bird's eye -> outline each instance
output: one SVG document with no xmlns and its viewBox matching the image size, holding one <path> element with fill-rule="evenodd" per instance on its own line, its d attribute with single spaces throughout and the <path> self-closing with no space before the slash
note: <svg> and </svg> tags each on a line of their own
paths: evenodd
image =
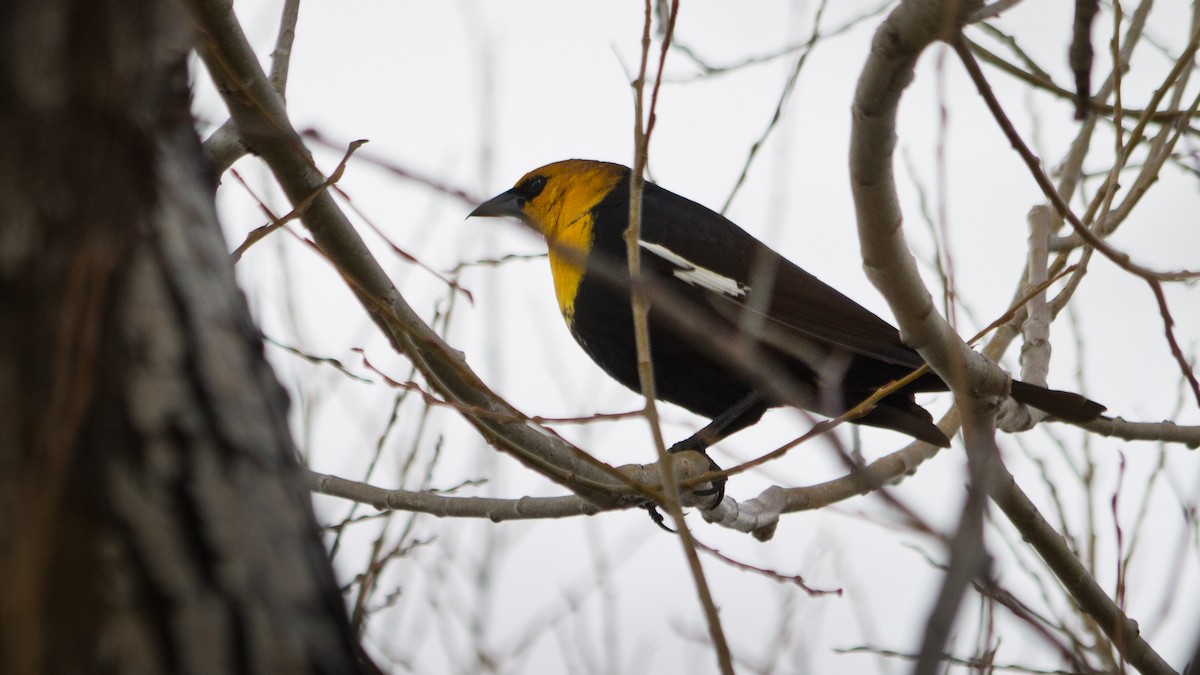
<svg viewBox="0 0 1200 675">
<path fill-rule="evenodd" d="M 522 197 L 527 200 L 532 200 L 542 192 L 545 187 L 547 180 L 544 176 L 539 175 L 531 177 L 527 180 L 519 187 Z"/>
</svg>

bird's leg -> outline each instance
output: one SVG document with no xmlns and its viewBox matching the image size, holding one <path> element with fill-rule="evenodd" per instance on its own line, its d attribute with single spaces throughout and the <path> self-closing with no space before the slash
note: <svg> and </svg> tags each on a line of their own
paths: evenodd
<svg viewBox="0 0 1200 675">
<path fill-rule="evenodd" d="M 667 452 L 675 453 L 691 450 L 702 452 L 727 436 L 751 424 L 759 419 L 768 406 L 760 392 L 753 391 L 715 418 L 707 425 L 688 438 L 673 445 Z"/>
<path fill-rule="evenodd" d="M 706 449 L 727 436 L 757 421 L 769 406 L 759 392 L 752 392 L 715 418 L 707 425 L 688 438 L 675 444 L 668 449 L 669 454 L 693 450 L 700 452 L 709 462 L 711 471 L 720 471 L 721 467 L 707 455 Z M 701 496 L 713 496 L 712 509 L 723 500 L 726 478 L 720 478 L 706 488 L 696 490 L 692 493 Z M 675 531 L 665 525 L 664 520 L 652 501 L 644 505 L 653 521 L 660 527 L 670 532 Z"/>
<path fill-rule="evenodd" d="M 667 452 L 675 453 L 693 450 L 700 452 L 708 459 L 711 471 L 720 471 L 721 467 L 708 457 L 706 450 L 727 436 L 757 421 L 768 407 L 760 392 L 753 391 L 715 418 L 707 425 L 688 438 L 673 445 Z M 702 496 L 715 495 L 714 505 L 720 502 L 723 497 L 726 479 L 721 478 L 707 488 L 694 492 Z"/>
</svg>

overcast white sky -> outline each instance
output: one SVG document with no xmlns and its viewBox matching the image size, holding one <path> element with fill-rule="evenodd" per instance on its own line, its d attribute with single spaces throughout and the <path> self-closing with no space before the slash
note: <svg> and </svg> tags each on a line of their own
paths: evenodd
<svg viewBox="0 0 1200 675">
<path fill-rule="evenodd" d="M 303 4 L 287 93 L 292 122 L 339 144 L 369 138 L 362 153 L 486 198 L 507 188 L 526 171 L 554 160 L 579 157 L 632 162 L 632 99 L 627 72 L 636 70 L 642 26 L 641 2 L 313 2 Z M 716 667 L 678 545 L 638 512 L 556 522 L 492 524 L 417 518 L 413 536 L 434 541 L 396 564 L 388 581 L 402 596 L 369 630 L 371 645 L 421 673 L 470 669 L 468 631 L 474 608 L 487 618 L 485 642 L 504 659 L 522 638 L 531 645 L 502 672 L 591 672 L 583 662 L 611 672 L 708 673 Z M 879 499 L 863 498 L 821 512 L 789 515 L 766 545 L 694 520 L 700 539 L 746 561 L 803 577 L 816 587 L 846 589 L 842 597 L 809 598 L 774 582 L 706 560 L 731 645 L 749 672 L 782 643 L 773 672 L 877 672 L 906 670 L 906 663 L 832 651 L 861 645 L 913 651 L 939 578 L 923 557 L 945 560 L 937 543 L 905 531 Z M 1022 269 L 1027 209 L 1040 202 L 1038 190 L 984 109 L 952 52 L 928 52 L 902 106 L 899 153 L 914 169 L 898 166 L 909 241 L 919 261 L 930 262 L 933 248 L 915 185 L 924 186 L 933 213 L 944 207 L 962 307 L 959 332 L 970 335 L 1004 311 Z M 794 261 L 890 320 L 884 302 L 862 274 L 846 171 L 851 95 L 879 16 L 818 45 L 805 65 L 781 122 L 752 166 L 727 215 Z M 392 355 L 332 269 L 286 235 L 278 233 L 246 254 L 238 274 L 268 337 L 342 362 L 377 383 L 366 385 L 267 347 L 293 397 L 297 437 L 317 470 L 360 480 L 391 412 L 393 393 L 360 365 L 354 347 L 396 379 L 408 379 L 408 363 Z M 567 416 L 634 409 L 639 399 L 605 377 L 576 347 L 558 317 L 544 259 L 469 270 L 461 278 L 475 300 L 456 299 L 448 338 L 496 390 L 530 415 Z M 1200 422 L 1196 401 L 1184 394 L 1149 287 L 1097 256 L 1072 308 L 1054 327 L 1053 386 L 1083 391 L 1127 420 Z M 651 176 L 664 187 L 720 210 L 753 144 L 765 131 L 797 53 L 706 79 L 682 53 L 671 52 L 651 149 Z M 397 245 L 439 271 L 463 261 L 545 251 L 541 242 L 511 222 L 463 219 L 472 206 L 355 159 L 341 184 L 356 206 Z M 417 439 L 419 406 L 407 403 L 372 483 L 393 488 L 414 442 L 422 472 L 440 443 L 434 487 L 486 479 L 486 485 L 460 492 L 512 497 L 563 493 L 487 447 L 450 412 L 434 411 Z M 1155 615 L 1164 597 L 1200 598 L 1200 564 L 1194 540 L 1174 579 L 1164 571 L 1184 535 L 1179 502 L 1197 499 L 1200 457 L 1171 447 L 1130 576 L 1129 609 L 1136 619 Z M 817 6 L 812 2 L 683 2 L 676 38 L 712 65 L 729 65 L 808 40 Z M 1200 268 L 1197 178 L 1171 169 L 1112 241 L 1138 261 L 1158 269 Z M 1088 451 L 1095 462 L 1102 584 L 1112 589 L 1114 530 L 1109 501 L 1126 460 L 1120 508 L 1122 527 L 1131 529 L 1158 456 L 1157 445 L 1092 439 Z M 1082 433 L 1058 426 L 1001 441 L 1011 468 L 1038 504 L 1049 505 L 1049 487 L 1021 445 L 1045 461 L 1074 528 L 1085 524 L 1086 500 L 1053 443 L 1060 442 L 1082 463 Z M 1062 158 L 1076 128 L 1069 103 L 1024 90 L 994 69 L 986 72 L 1021 133 L 1049 164 Z M 999 23 L 1062 85 L 1072 82 L 1065 60 L 1071 18 L 1064 3 L 1023 3 Z M 962 498 L 963 464 L 958 446 L 922 467 L 895 492 L 937 527 L 952 530 Z M 818 442 L 729 485 L 730 495 L 747 500 L 769 484 L 804 485 L 840 475 L 838 460 Z M 561 433 L 610 463 L 649 462 L 654 454 L 643 422 L 560 427 Z M 409 302 L 428 319 L 446 307 L 447 289 L 436 277 L 398 259 L 360 219 L 361 229 Z M 793 411 L 774 411 L 758 426 L 723 443 L 713 457 L 727 466 L 803 433 L 808 423 Z M 226 175 L 219 197 L 231 251 L 263 219 L 238 181 Z M 1193 601 L 1149 636 L 1165 657 L 1179 667 L 1200 615 Z M 1168 290 L 1179 340 L 1191 356 L 1200 340 L 1200 296 L 1177 284 Z M 265 62 L 274 40 L 280 2 L 238 3 L 244 28 Z M 1138 108 L 1171 64 L 1148 46 L 1124 81 L 1126 105 Z M 1186 37 L 1189 8 L 1177 1 L 1157 3 L 1150 34 L 1176 53 Z M 1008 623 L 997 661 L 1055 665 L 1027 629 Z M 1041 598 L 999 536 L 992 537 L 1003 580 L 1032 603 Z M 353 575 L 379 524 L 354 528 L 337 563 L 343 576 Z M 201 71 L 195 109 L 203 124 L 223 122 L 225 110 Z M 858 1 L 830 3 L 821 24 L 831 30 L 880 6 Z M 260 163 L 249 157 L 235 168 L 285 213 Z M 702 421 L 677 408 L 665 409 L 667 440 L 689 435 Z M 871 460 L 905 444 L 900 435 L 873 431 L 861 435 Z M 1105 129 L 1087 166 L 1106 170 L 1111 135 Z M 347 504 L 320 498 L 318 515 L 328 522 L 345 517 Z M 978 603 L 970 602 L 958 653 L 968 654 Z M 319 166 L 330 172 L 344 151 L 314 146 Z M 486 595 L 478 591 L 478 568 L 494 562 Z M 1097 19 L 1097 50 L 1104 51 L 1110 15 Z M 938 143 L 944 142 L 945 192 L 938 191 Z M 938 296 L 937 275 L 926 265 L 926 281 Z M 930 408 L 942 412 L 949 399 L 931 397 Z"/>
</svg>

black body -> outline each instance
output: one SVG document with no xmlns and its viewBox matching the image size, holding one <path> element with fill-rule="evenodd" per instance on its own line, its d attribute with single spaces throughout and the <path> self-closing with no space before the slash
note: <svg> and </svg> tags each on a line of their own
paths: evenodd
<svg viewBox="0 0 1200 675">
<path fill-rule="evenodd" d="M 681 266 L 645 250 L 641 255 L 642 273 L 670 290 L 670 295 L 684 302 L 693 327 L 685 330 L 653 307 L 657 301 L 651 292 L 650 337 L 658 397 L 709 418 L 717 418 L 743 403 L 743 408 L 720 425 L 718 438 L 756 422 L 767 408 L 785 403 L 761 392 L 721 358 L 698 344 L 693 331 L 717 324 L 734 329 L 749 311 L 761 318 L 758 344 L 772 363 L 781 366 L 804 393 L 803 407 L 832 417 L 840 414 L 885 385 L 924 365 L 922 357 L 902 342 L 896 328 L 782 257 L 719 214 L 648 182 L 643 195 L 641 240 L 661 245 L 689 262 L 746 286 L 742 297 L 702 288 L 672 276 Z M 639 390 L 624 233 L 628 222 L 628 174 L 593 210 L 594 238 L 587 269 L 574 300 L 573 335 L 592 359 L 614 378 L 635 391 Z M 948 446 L 950 441 L 912 397 L 913 392 L 948 390 L 941 378 L 929 373 L 887 399 L 855 422 L 896 430 L 936 445 Z M 1076 394 L 1014 383 L 1013 396 L 1065 420 L 1093 420 L 1104 408 Z M 755 272 L 773 268 L 774 276 Z"/>
</svg>

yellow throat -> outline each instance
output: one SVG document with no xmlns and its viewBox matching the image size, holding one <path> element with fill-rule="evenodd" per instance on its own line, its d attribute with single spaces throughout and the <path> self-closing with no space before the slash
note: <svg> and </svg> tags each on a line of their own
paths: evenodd
<svg viewBox="0 0 1200 675">
<path fill-rule="evenodd" d="M 610 193 L 623 176 L 623 168 L 617 165 L 579 160 L 567 160 L 545 166 L 530 173 L 527 177 L 537 175 L 546 177 L 547 183 L 543 193 L 523 206 L 525 213 L 546 238 L 549 250 L 549 260 L 556 297 L 561 312 L 568 325 L 573 323 L 575 298 L 584 274 L 584 263 L 593 243 L 594 231 L 593 208 Z"/>
</svg>

